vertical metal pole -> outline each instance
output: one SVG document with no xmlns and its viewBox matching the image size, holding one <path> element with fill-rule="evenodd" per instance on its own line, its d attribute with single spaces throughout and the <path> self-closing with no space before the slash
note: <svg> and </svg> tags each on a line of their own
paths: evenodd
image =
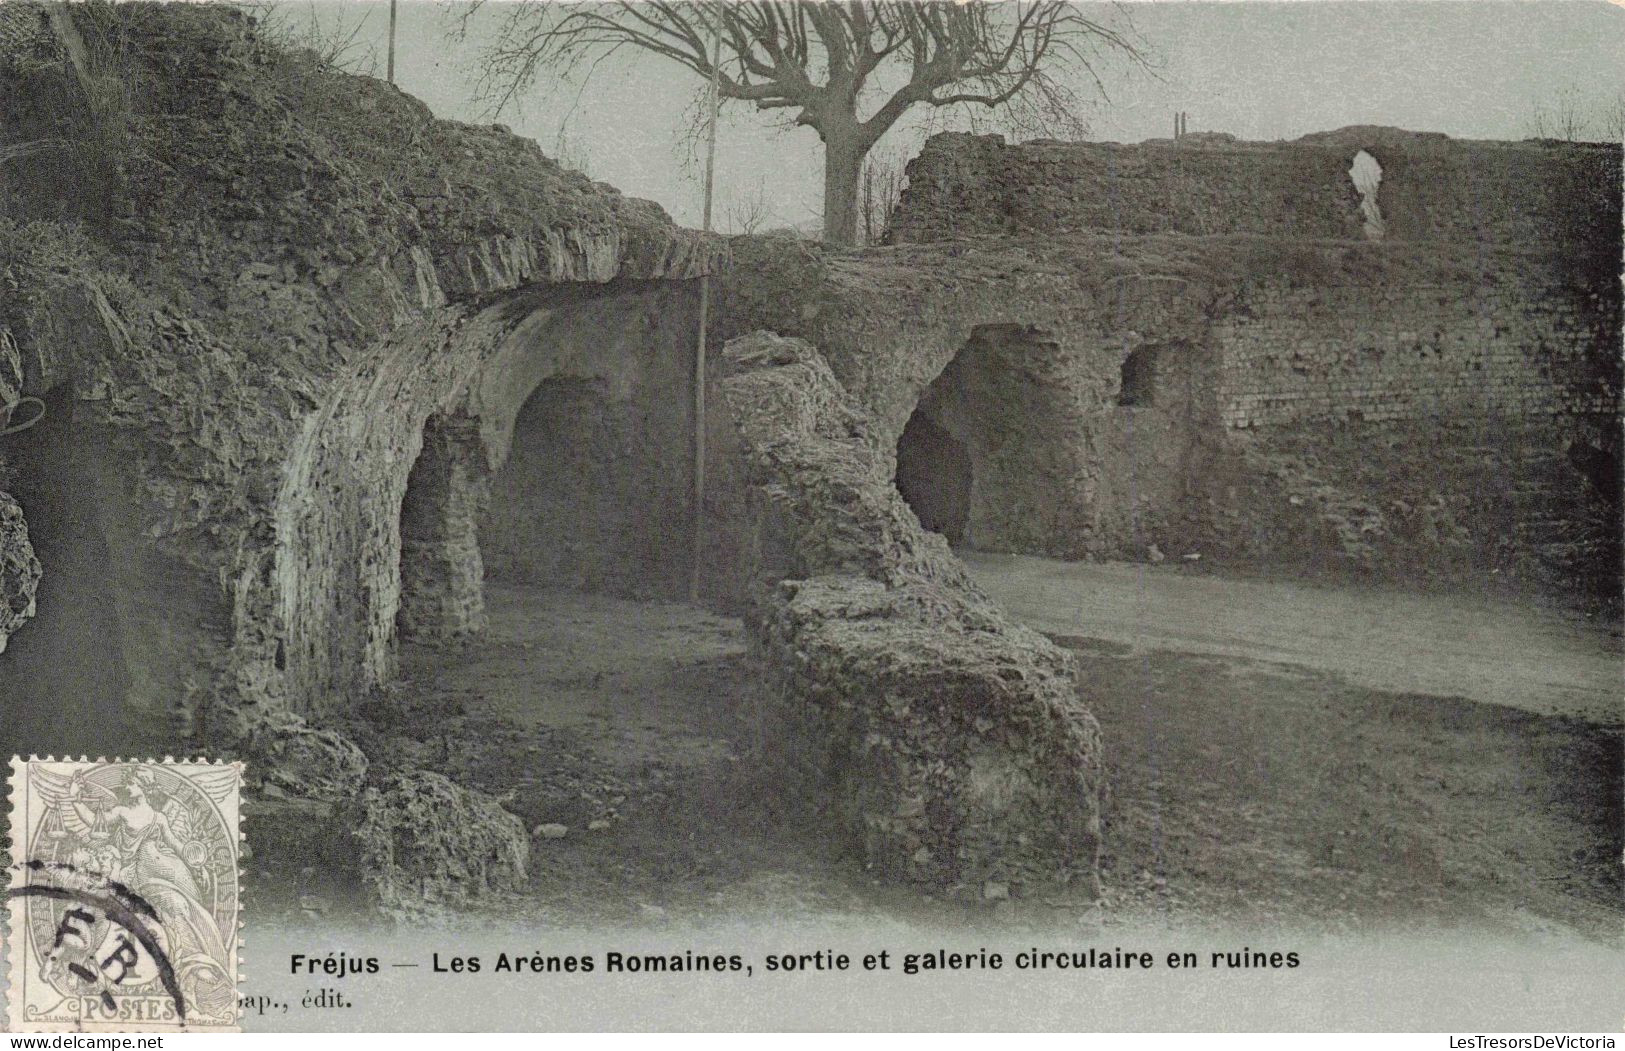
<svg viewBox="0 0 1625 1051">
<path fill-rule="evenodd" d="M 705 548 L 704 510 L 706 439 L 707 328 L 709 324 L 711 245 L 715 158 L 719 109 L 719 76 L 722 18 L 720 1 L 714 5 L 707 153 L 704 180 L 703 226 L 704 240 L 698 330 L 694 372 L 693 427 L 692 562 L 689 593 L 691 602 L 698 602 L 700 597 Z"/>
<path fill-rule="evenodd" d="M 388 53 L 387 60 L 387 79 L 390 84 L 395 84 L 395 52 L 397 9 L 397 0 L 390 0 L 389 11 Z"/>
</svg>

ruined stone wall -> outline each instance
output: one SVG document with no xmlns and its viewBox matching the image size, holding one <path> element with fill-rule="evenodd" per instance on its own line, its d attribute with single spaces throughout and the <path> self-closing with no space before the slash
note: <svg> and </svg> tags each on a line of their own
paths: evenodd
<svg viewBox="0 0 1625 1051">
<path fill-rule="evenodd" d="M 1387 239 L 1532 248 L 1557 244 L 1571 252 L 1606 255 L 1619 236 L 1621 151 L 1618 145 L 1472 141 L 1378 127 L 1351 127 L 1286 142 L 1244 142 L 1225 135 L 1205 134 L 1133 144 L 1036 142 L 1008 145 L 1000 136 L 935 135 L 908 168 L 908 187 L 890 221 L 887 237 L 898 243 L 981 235 L 1046 235 L 1064 231 L 1113 230 L 1128 233 L 1175 232 L 1199 236 L 1264 235 L 1305 239 L 1362 240 L 1366 222 L 1350 171 L 1357 152 L 1367 151 L 1382 169 L 1377 197 Z M 1605 262 L 1617 264 L 1617 250 Z"/>
<path fill-rule="evenodd" d="M 1153 338 L 1134 346 L 1123 359 L 1116 399 L 1102 414 L 1090 448 L 1102 463 L 1097 498 L 1110 556 L 1142 558 L 1154 543 L 1167 543 L 1164 532 L 1170 520 L 1186 518 L 1206 494 L 1209 471 L 1223 443 L 1216 399 L 1215 358 L 1211 344 L 1178 339 L 1160 341 Z"/>
<path fill-rule="evenodd" d="M 979 548 L 1078 557 L 1111 550 L 1132 531 L 1127 512 L 1101 497 L 1112 490 L 1104 444 L 1120 413 L 1116 404 L 1123 360 L 1147 339 L 1203 345 L 1217 278 L 1198 241 L 1162 237 L 1126 243 L 1084 235 L 1023 242 L 984 239 L 950 245 L 906 245 L 808 260 L 761 258 L 736 245 L 734 269 L 720 291 L 722 317 L 746 316 L 817 345 L 842 385 L 870 416 L 889 456 L 918 410 L 966 448 L 971 463 L 970 520 L 963 541 Z M 758 282 L 797 290 L 776 311 L 755 296 Z M 1178 447 L 1191 428 L 1170 415 L 1170 425 L 1145 436 Z"/>
<path fill-rule="evenodd" d="M 676 229 L 658 209 L 563 170 L 506 130 L 436 121 L 423 105 L 378 80 L 346 75 L 263 43 L 241 12 L 202 5 L 75 5 L 70 16 L 89 45 L 89 77 L 80 77 L 40 5 L 9 3 L 0 12 L 11 45 L 0 57 L 0 93 L 27 104 L 0 107 L 0 146 L 11 152 L 0 193 L 1 331 L 21 356 L 24 393 L 68 398 L 80 431 L 100 434 L 109 478 L 66 494 L 70 514 L 84 518 L 101 502 L 129 518 L 110 539 L 121 595 L 168 597 L 123 604 L 124 669 L 114 699 L 152 732 L 155 752 L 199 736 L 293 758 L 288 750 L 345 767 L 330 749 L 287 744 L 301 729 L 295 712 L 340 700 L 328 688 L 373 682 L 389 662 L 377 646 L 395 630 L 394 547 L 360 539 L 398 533 L 403 488 L 429 415 L 455 408 L 481 357 L 528 315 L 493 312 L 488 297 L 519 287 L 689 275 L 704 265 L 697 236 Z M 24 628 L 10 639 L 10 658 L 50 669 L 72 655 Z M 353 427 L 362 407 L 408 422 L 399 436 Z M 343 504 L 354 519 L 331 532 L 306 527 Z M 414 355 L 449 348 L 444 360 L 412 379 Z M 287 552 L 308 540 L 314 572 L 307 576 Z M 81 736 L 95 723 L 69 704 L 63 718 Z M 7 689 L 34 690 L 38 678 L 13 673 Z M 69 735 L 54 747 L 96 751 Z M 290 626 L 293 612 L 311 614 L 307 630 Z M 17 476 L 20 490 L 47 480 Z"/>
<path fill-rule="evenodd" d="M 723 395 L 745 463 L 755 526 L 777 558 L 759 562 L 755 573 L 763 589 L 748 621 L 770 675 L 765 709 L 775 761 L 816 797 L 833 796 L 832 818 L 877 873 L 993 897 L 1069 884 L 1087 895 L 1095 891 L 1099 833 L 1100 745 L 1097 725 L 1078 700 L 1070 659 L 1043 637 L 1006 619 L 972 584 L 941 538 L 922 530 L 892 484 L 889 443 L 840 386 L 823 358 L 804 342 L 759 332 L 728 344 Z"/>
<path fill-rule="evenodd" d="M 988 421 L 982 443 L 1027 466 L 997 485 L 998 470 L 972 465 L 969 498 L 995 516 L 1008 507 L 1015 530 L 1001 534 L 990 518 L 956 538 L 973 546 L 1075 557 L 1094 554 L 1143 557 L 1154 537 L 1200 540 L 1213 509 L 1207 482 L 1219 462 L 1235 456 L 1226 433 L 1253 420 L 1264 430 L 1302 420 L 1346 421 L 1359 415 L 1425 424 L 1445 417 L 1484 420 L 1479 432 L 1499 418 L 1545 421 L 1573 436 L 1597 432 L 1619 401 L 1619 296 L 1596 282 L 1567 253 L 1488 245 L 1403 241 L 1299 241 L 1282 238 L 1075 234 L 1036 239 L 987 237 L 781 259 L 735 250 L 736 264 L 750 276 L 730 276 L 722 288 L 723 314 L 745 315 L 816 344 L 888 443 L 895 443 L 918 414 L 973 457 L 972 417 Z M 974 393 L 965 376 L 986 353 L 984 333 L 1021 332 L 1034 360 L 1001 360 Z M 1121 404 L 1130 359 L 1156 360 L 1145 399 Z M 1044 397 L 1066 404 L 1040 441 L 1023 441 L 1019 421 L 1042 411 Z M 796 290 L 775 314 L 754 283 Z"/>
<path fill-rule="evenodd" d="M 1235 531 L 1252 513 L 1230 500 L 1253 484 L 1241 462 L 1292 477 L 1295 497 L 1303 435 L 1283 429 L 1354 424 L 1387 450 L 1418 427 L 1471 448 L 1494 444 L 1494 459 L 1514 466 L 1506 485 L 1570 508 L 1557 518 L 1481 507 L 1473 494 L 1436 484 L 1422 499 L 1460 507 L 1464 530 L 1483 541 L 1508 530 L 1533 537 L 1590 535 L 1596 525 L 1569 496 L 1551 492 L 1569 473 L 1541 471 L 1517 446 L 1530 439 L 1550 444 L 1550 454 L 1618 463 L 1620 397 L 1620 149 L 1614 145 L 1472 142 L 1382 128 L 1356 127 L 1279 143 L 1244 143 L 1218 134 L 1134 145 L 1039 143 L 1010 146 L 997 137 L 939 135 L 910 167 L 910 187 L 894 215 L 890 238 L 896 243 L 1032 243 L 1068 230 L 1117 231 L 1105 253 L 1137 258 L 1148 275 L 1188 282 L 1205 323 L 1172 332 L 1154 317 L 1117 326 L 1114 339 L 1122 349 L 1178 345 L 1187 385 L 1176 406 L 1160 395 L 1149 405 L 1083 410 L 1093 457 L 1087 500 L 1097 515 L 1096 550 L 1143 557 L 1158 542 L 1195 551 Z M 1366 543 L 1348 540 L 1349 521 L 1374 521 L 1367 497 L 1351 490 L 1324 511 L 1328 551 L 1353 551 L 1363 565 L 1376 559 Z M 1375 198 L 1364 200 L 1351 170 L 1363 150 L 1377 179 Z M 1225 437 L 1238 430 L 1253 435 L 1244 448 Z M 1271 450 L 1273 432 L 1294 449 Z M 1158 231 L 1169 237 L 1153 242 L 1136 235 Z"/>
</svg>

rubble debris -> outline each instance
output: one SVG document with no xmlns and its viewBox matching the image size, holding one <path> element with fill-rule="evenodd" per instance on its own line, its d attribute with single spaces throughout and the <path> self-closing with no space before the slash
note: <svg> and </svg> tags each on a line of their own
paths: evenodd
<svg viewBox="0 0 1625 1051">
<path fill-rule="evenodd" d="M 948 888 L 1014 881 L 1094 890 L 1098 848 L 1099 730 L 1077 700 L 1070 658 L 1042 637 L 1009 621 L 976 589 L 940 537 L 924 532 L 895 489 L 869 420 L 851 402 L 818 352 L 806 342 L 757 332 L 727 344 L 724 393 L 744 445 L 762 527 L 788 555 L 781 570 L 763 566 L 757 604 L 746 621 L 772 678 L 769 707 L 780 729 L 766 735 L 786 776 L 832 798 L 831 809 L 878 873 Z"/>
<path fill-rule="evenodd" d="M 362 792 L 355 814 L 354 836 L 361 859 L 362 878 L 377 897 L 379 908 L 386 912 L 410 912 L 426 905 L 465 905 L 487 892 L 519 890 L 526 881 L 530 845 L 521 821 L 483 793 L 462 787 L 434 771 L 415 771 L 394 775 Z"/>
<path fill-rule="evenodd" d="M 41 565 L 30 543 L 22 509 L 10 495 L 0 491 L 0 651 L 4 650 L 9 636 L 19 630 L 35 611 L 35 594 L 43 573 Z"/>
</svg>

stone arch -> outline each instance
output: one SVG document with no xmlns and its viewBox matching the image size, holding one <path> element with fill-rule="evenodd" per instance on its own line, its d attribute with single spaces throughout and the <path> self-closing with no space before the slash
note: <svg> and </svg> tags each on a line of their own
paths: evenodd
<svg viewBox="0 0 1625 1051">
<path fill-rule="evenodd" d="M 479 434 L 479 420 L 457 413 L 432 415 L 425 425 L 421 451 L 409 472 L 400 510 L 400 595 L 396 617 L 399 636 L 404 639 L 449 639 L 481 631 L 485 626 L 483 563 L 477 531 L 488 500 L 489 474 Z"/>
<path fill-rule="evenodd" d="M 480 529 L 489 577 L 507 582 L 603 592 L 628 597 L 681 598 L 686 592 L 692 561 L 692 342 L 698 316 L 688 288 L 646 288 L 642 295 L 585 301 L 569 311 L 539 311 L 519 327 L 477 381 L 470 396 L 485 422 L 485 440 L 494 457 L 490 504 Z"/>
<path fill-rule="evenodd" d="M 665 534 L 686 527 L 695 297 L 689 283 L 554 284 L 515 292 L 478 310 L 449 308 L 404 327 L 358 358 L 329 401 L 309 417 L 294 448 L 278 500 L 276 561 L 267 574 L 274 592 L 258 674 L 277 676 L 295 711 L 311 713 L 335 706 L 393 675 L 397 638 L 476 631 L 482 620 L 478 583 L 486 560 L 478 531 L 497 495 L 524 406 L 543 384 L 556 378 L 594 384 L 646 431 L 631 453 L 663 457 L 656 488 L 640 492 L 634 512 L 666 531 L 651 545 L 672 555 L 672 578 L 686 578 L 690 558 L 686 531 L 676 544 Z"/>
<path fill-rule="evenodd" d="M 1076 558 L 1088 550 L 1091 532 L 1087 504 L 1093 488 L 1084 404 L 1087 374 L 1073 353 L 1037 327 L 1006 323 L 975 326 L 962 348 L 923 392 L 899 439 L 897 487 L 928 529 L 932 520 L 960 534 L 957 542 L 972 549 L 1040 553 Z"/>
</svg>

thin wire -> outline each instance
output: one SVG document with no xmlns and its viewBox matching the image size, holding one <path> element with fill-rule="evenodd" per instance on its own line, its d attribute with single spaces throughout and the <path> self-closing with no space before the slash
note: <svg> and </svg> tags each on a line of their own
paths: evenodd
<svg viewBox="0 0 1625 1051">
<path fill-rule="evenodd" d="M 701 277 L 698 332 L 694 374 L 694 393 L 693 544 L 689 601 L 697 603 L 700 597 L 705 538 L 704 529 L 707 326 L 709 321 L 710 289 L 710 244 L 712 225 L 715 160 L 719 106 L 719 74 L 722 18 L 719 0 L 714 10 L 709 106 L 708 142 L 704 186 L 702 254 L 707 252 Z"/>
</svg>

